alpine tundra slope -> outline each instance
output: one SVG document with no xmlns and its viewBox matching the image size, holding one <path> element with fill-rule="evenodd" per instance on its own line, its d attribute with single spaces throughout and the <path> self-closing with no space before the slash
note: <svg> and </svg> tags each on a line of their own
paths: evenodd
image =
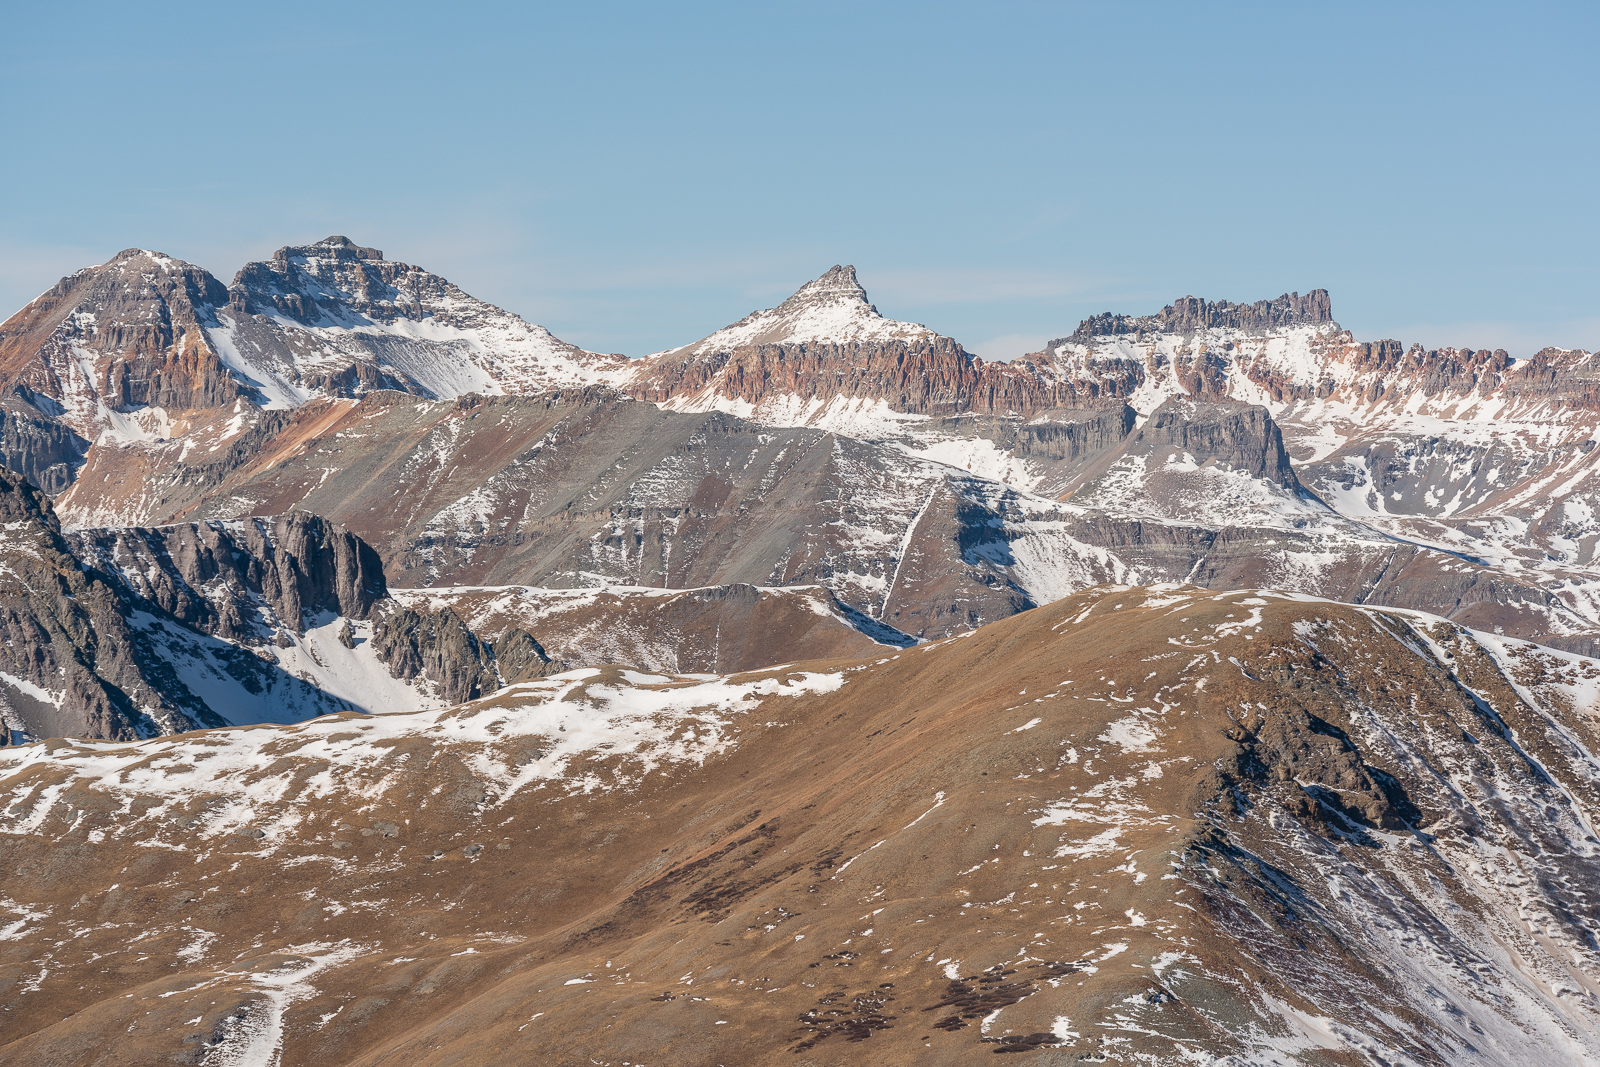
<svg viewBox="0 0 1600 1067">
<path fill-rule="evenodd" d="M 564 1064 L 964 1064 L 989 1053 L 1027 1054 L 1033 1063 L 1580 1064 L 1600 1057 L 1593 886 L 1600 873 L 1594 704 L 1600 663 L 1418 614 L 1279 594 L 1166 587 L 1091 590 L 938 643 L 726 676 L 589 668 L 522 682 L 458 707 L 208 731 L 136 743 L 54 741 L 0 751 L 8 921 L 0 949 L 7 1022 L 0 1063 Z"/>
</svg>

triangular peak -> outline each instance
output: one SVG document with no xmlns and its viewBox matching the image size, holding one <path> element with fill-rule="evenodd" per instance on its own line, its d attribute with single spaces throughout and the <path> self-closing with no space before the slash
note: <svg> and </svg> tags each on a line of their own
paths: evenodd
<svg viewBox="0 0 1600 1067">
<path fill-rule="evenodd" d="M 802 303 L 825 301 L 832 302 L 857 303 L 871 307 L 866 292 L 859 282 L 853 265 L 835 265 L 819 277 L 805 284 L 783 303 L 780 308 Z"/>
<path fill-rule="evenodd" d="M 924 325 L 886 318 L 870 303 L 852 265 L 837 265 L 802 286 L 791 296 L 774 308 L 759 310 L 693 344 L 658 355 L 706 358 L 749 345 L 774 344 L 843 344 L 894 341 L 931 341 L 941 336 Z"/>
</svg>

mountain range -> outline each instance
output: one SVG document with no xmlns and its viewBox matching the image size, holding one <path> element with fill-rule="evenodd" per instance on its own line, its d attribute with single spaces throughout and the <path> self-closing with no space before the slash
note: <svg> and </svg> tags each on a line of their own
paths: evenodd
<svg viewBox="0 0 1600 1067">
<path fill-rule="evenodd" d="M 991 1052 L 1066 1061 L 1352 1064 L 1577 1063 L 1600 1055 L 1600 919 L 1593 898 L 1600 662 L 1600 369 L 1595 352 L 1431 349 L 1344 331 L 1324 289 L 1243 304 L 1184 297 L 1151 314 L 1100 313 L 1018 360 L 987 362 L 931 328 L 881 315 L 849 266 L 835 266 L 782 302 L 677 348 L 637 358 L 582 350 L 426 271 L 336 236 L 244 266 L 230 284 L 170 256 L 135 248 L 69 276 L 0 325 L 0 847 L 11 870 L 0 914 L 0 1063 L 909 1063 L 958 1063 Z"/>
</svg>

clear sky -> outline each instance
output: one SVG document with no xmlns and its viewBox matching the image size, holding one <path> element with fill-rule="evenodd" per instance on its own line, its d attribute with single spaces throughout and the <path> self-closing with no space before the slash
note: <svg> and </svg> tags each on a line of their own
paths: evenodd
<svg viewBox="0 0 1600 1067">
<path fill-rule="evenodd" d="M 1361 336 L 1532 352 L 1544 344 L 1600 349 L 1600 3 L 1028 3 L 444 4 L 327 2 L 26 4 L 10 0 L 0 37 L 0 315 L 8 314 L 66 273 L 137 244 L 191 260 L 229 282 L 241 263 L 336 232 L 423 266 L 584 346 L 638 355 L 686 342 L 775 301 L 837 262 L 852 263 L 883 313 L 928 324 L 991 359 L 1017 356 L 1101 309 L 1146 313 L 1183 294 L 1244 301 L 1325 286 L 1338 319 Z"/>
</svg>

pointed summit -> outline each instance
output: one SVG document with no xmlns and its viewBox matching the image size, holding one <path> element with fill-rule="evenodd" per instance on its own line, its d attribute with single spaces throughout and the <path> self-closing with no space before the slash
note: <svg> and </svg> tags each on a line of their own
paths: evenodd
<svg viewBox="0 0 1600 1067">
<path fill-rule="evenodd" d="M 781 305 L 779 309 L 805 303 L 827 302 L 847 304 L 856 303 L 870 307 L 865 290 L 860 286 L 853 265 L 840 266 L 836 265 L 816 279 L 807 283 Z"/>
<path fill-rule="evenodd" d="M 931 340 L 941 336 L 926 326 L 884 318 L 870 302 L 858 281 L 854 266 L 836 266 L 809 282 L 775 308 L 757 311 L 695 343 L 659 356 L 675 355 L 701 360 L 748 345 L 775 344 L 844 344 L 857 342 Z"/>
</svg>

